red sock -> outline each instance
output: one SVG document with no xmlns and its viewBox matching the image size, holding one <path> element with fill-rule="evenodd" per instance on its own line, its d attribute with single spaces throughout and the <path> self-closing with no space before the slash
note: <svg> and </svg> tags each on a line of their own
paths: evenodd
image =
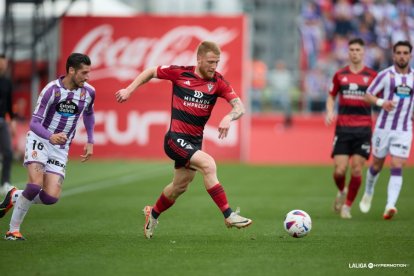
<svg viewBox="0 0 414 276">
<path fill-rule="evenodd" d="M 359 188 L 361 184 L 361 176 L 351 176 L 350 182 L 349 184 L 347 198 L 345 204 L 349 206 L 352 206 L 352 204 L 354 201 L 358 192 Z"/>
<path fill-rule="evenodd" d="M 174 200 L 171 200 L 167 198 L 164 194 L 165 193 L 162 193 L 156 202 L 154 208 L 153 206 L 154 211 L 160 214 L 170 208 L 175 202 Z"/>
<path fill-rule="evenodd" d="M 229 206 L 224 189 L 220 184 L 221 183 L 218 183 L 211 188 L 207 190 L 213 200 L 222 212 L 226 211 L 229 207 Z"/>
<path fill-rule="evenodd" d="M 343 191 L 343 190 L 345 186 L 345 176 L 341 176 L 334 173 L 333 176 L 335 183 L 339 191 Z"/>
</svg>

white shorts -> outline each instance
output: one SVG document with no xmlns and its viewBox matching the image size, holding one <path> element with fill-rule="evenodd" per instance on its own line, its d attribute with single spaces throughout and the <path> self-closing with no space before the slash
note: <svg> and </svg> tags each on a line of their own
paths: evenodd
<svg viewBox="0 0 414 276">
<path fill-rule="evenodd" d="M 49 141 L 38 136 L 31 131 L 28 131 L 26 139 L 26 143 L 24 159 L 24 165 L 26 166 L 31 163 L 39 163 L 44 165 L 44 170 L 48 173 L 52 173 L 60 175 L 64 178 L 66 165 L 68 158 L 68 146 L 53 145 Z"/>
<path fill-rule="evenodd" d="M 394 131 L 375 129 L 372 139 L 372 143 L 373 155 L 378 158 L 385 158 L 388 153 L 395 157 L 408 158 L 410 153 L 412 140 L 412 132 Z"/>
</svg>

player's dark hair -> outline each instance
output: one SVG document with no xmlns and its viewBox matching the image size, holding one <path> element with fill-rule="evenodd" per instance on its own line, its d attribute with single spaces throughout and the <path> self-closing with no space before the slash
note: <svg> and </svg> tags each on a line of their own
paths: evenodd
<svg viewBox="0 0 414 276">
<path fill-rule="evenodd" d="M 354 38 L 350 40 L 349 39 L 348 46 L 355 44 L 358 44 L 363 47 L 365 46 L 365 45 L 364 41 L 360 38 Z"/>
<path fill-rule="evenodd" d="M 2 59 L 6 59 L 6 55 L 2 53 L 0 53 L 0 58 Z"/>
<path fill-rule="evenodd" d="M 87 55 L 79 53 L 72 53 L 68 58 L 66 64 L 66 73 L 68 73 L 70 67 L 74 68 L 76 70 L 81 68 L 82 66 L 82 64 L 90 66 L 91 64 L 90 58 Z"/>
<path fill-rule="evenodd" d="M 405 40 L 406 41 L 398 41 L 398 42 L 394 44 L 393 49 L 394 54 L 396 52 L 396 48 L 399 46 L 407 46 L 409 49 L 410 54 L 412 51 L 413 46 L 411 44 L 409 41 Z"/>
</svg>

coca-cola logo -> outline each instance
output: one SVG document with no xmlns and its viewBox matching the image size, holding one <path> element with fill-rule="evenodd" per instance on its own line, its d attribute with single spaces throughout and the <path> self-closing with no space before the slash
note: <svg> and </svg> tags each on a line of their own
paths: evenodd
<svg viewBox="0 0 414 276">
<path fill-rule="evenodd" d="M 237 30 L 224 27 L 219 27 L 213 30 L 209 30 L 200 26 L 180 26 L 171 29 L 159 37 L 150 38 L 148 37 L 129 37 L 125 36 L 114 39 L 114 34 L 116 30 L 111 24 L 103 24 L 92 29 L 81 38 L 74 48 L 73 52 L 79 52 L 87 54 L 91 58 L 93 69 L 91 73 L 93 80 L 113 78 L 123 81 L 133 80 L 140 72 L 149 67 L 161 65 L 190 65 L 195 64 L 196 59 L 194 46 L 200 42 L 206 40 L 214 41 L 222 47 L 235 39 L 238 34 Z M 218 71 L 224 74 L 227 70 L 230 53 L 222 50 Z"/>
</svg>

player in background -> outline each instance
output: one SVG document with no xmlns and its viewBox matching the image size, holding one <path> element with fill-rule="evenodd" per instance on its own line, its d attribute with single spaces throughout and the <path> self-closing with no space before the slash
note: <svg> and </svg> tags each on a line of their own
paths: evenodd
<svg viewBox="0 0 414 276">
<path fill-rule="evenodd" d="M 380 72 L 368 89 L 366 96 L 366 100 L 371 104 L 376 105 L 382 108 L 378 117 L 372 138 L 373 150 L 373 161 L 368 171 L 367 169 L 365 192 L 360 203 L 360 208 L 363 213 L 367 213 L 370 209 L 374 192 L 374 188 L 384 164 L 386 156 L 390 155 L 391 159 L 390 166 L 391 173 L 388 184 L 388 194 L 383 219 L 391 219 L 397 212 L 396 205 L 403 182 L 402 171 L 411 150 L 413 109 L 414 103 L 413 99 L 414 77 L 414 72 L 410 65 L 412 46 L 409 41 L 398 41 L 393 47 L 393 65 Z"/>
<path fill-rule="evenodd" d="M 7 76 L 8 60 L 4 54 L 0 54 L 0 155 L 2 159 L 1 164 L 0 195 L 4 197 L 12 187 L 10 183 L 13 156 L 12 143 L 12 137 L 16 130 L 16 122 L 14 118 L 15 115 L 12 109 L 12 101 L 13 87 L 11 79 Z M 7 113 L 11 119 L 10 123 L 6 121 L 6 117 Z"/>
<path fill-rule="evenodd" d="M 120 103 L 127 101 L 135 90 L 153 78 L 163 79 L 171 81 L 173 85 L 172 94 L 172 101 L 171 124 L 164 141 L 164 149 L 166 153 L 176 163 L 172 182 L 166 186 L 153 206 L 144 206 L 145 219 L 144 232 L 146 238 L 150 239 L 158 222 L 158 216 L 172 206 L 180 195 L 184 193 L 194 178 L 197 170 L 203 175 L 205 188 L 223 214 L 226 226 L 241 228 L 249 226 L 253 220 L 239 216 L 238 210 L 234 212 L 230 207 L 223 187 L 218 180 L 215 159 L 202 150 L 203 131 L 218 97 L 224 98 L 232 107 L 231 112 L 223 117 L 218 127 L 218 138 L 223 139 L 227 136 L 231 121 L 239 119 L 243 114 L 245 110 L 242 102 L 231 86 L 216 69 L 220 60 L 220 47 L 214 42 L 204 41 L 197 47 L 197 66 L 161 66 L 145 69 L 127 88 L 116 91 L 116 100 Z"/>
<path fill-rule="evenodd" d="M 371 106 L 363 100 L 369 85 L 376 75 L 375 71 L 369 68 L 364 65 L 364 41 L 358 37 L 348 42 L 348 47 L 349 65 L 337 71 L 333 78 L 326 105 L 326 116 L 325 121 L 328 126 L 335 120 L 335 99 L 338 95 L 338 113 L 336 124 L 332 155 L 334 162 L 334 169 L 333 178 L 338 190 L 333 207 L 335 212 L 339 212 L 341 217 L 345 219 L 351 219 L 351 207 L 357 195 L 361 182 L 361 178 L 362 172 L 365 162 L 370 157 L 370 145 L 372 130 Z M 350 163 L 350 178 L 348 187 L 346 187 L 346 175 L 349 161 Z"/>
<path fill-rule="evenodd" d="M 4 216 L 11 207 L 15 205 L 11 218 L 10 227 L 4 238 L 8 240 L 26 240 L 20 232 L 20 227 L 26 214 L 33 203 L 49 205 L 56 203 L 60 196 L 65 175 L 65 170 L 68 159 L 68 153 L 71 142 L 74 137 L 77 123 L 82 115 L 88 138 L 81 161 L 87 161 L 93 153 L 93 141 L 94 115 L 93 106 L 95 98 L 95 89 L 88 82 L 91 62 L 88 56 L 78 53 L 73 53 L 68 58 L 66 64 L 66 75 L 59 78 L 49 83 L 41 92 L 31 119 L 30 128 L 27 135 L 24 162 L 28 172 L 28 182 L 24 190 L 11 189 L 6 196 L 5 200 L 0 204 L 0 217 Z"/>
</svg>

